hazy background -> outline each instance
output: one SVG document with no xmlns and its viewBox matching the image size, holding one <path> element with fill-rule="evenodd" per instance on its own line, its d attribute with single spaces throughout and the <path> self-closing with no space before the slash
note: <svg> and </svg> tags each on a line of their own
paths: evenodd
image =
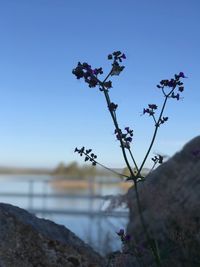
<svg viewBox="0 0 200 267">
<path fill-rule="evenodd" d="M 82 81 L 78 81 L 71 73 L 78 61 L 86 61 L 94 67 L 103 67 L 106 73 L 109 69 L 108 54 L 116 50 L 121 50 L 126 54 L 125 69 L 121 75 L 113 78 L 113 87 L 110 92 L 113 101 L 119 105 L 118 114 L 121 127 L 129 126 L 134 129 L 133 150 L 139 163 L 148 145 L 154 128 L 152 120 L 146 116 L 139 116 L 148 103 L 162 104 L 162 96 L 156 85 L 162 78 L 171 78 L 173 74 L 182 71 L 190 78 L 185 81 L 184 101 L 171 100 L 164 115 L 169 116 L 169 121 L 161 127 L 156 143 L 152 151 L 171 155 L 181 148 L 184 144 L 199 133 L 199 109 L 200 93 L 199 86 L 200 54 L 200 18 L 199 14 L 200 2 L 195 0 L 170 0 L 166 1 L 154 0 L 127 1 L 113 0 L 90 1 L 44 0 L 0 0 L 0 7 L 0 152 L 0 165 L 54 167 L 61 161 L 70 162 L 76 160 L 82 163 L 82 159 L 73 153 L 74 147 L 84 145 L 89 148 L 93 148 L 98 157 L 100 162 L 113 167 L 124 167 L 118 143 L 113 133 L 114 129 L 102 94 L 96 89 L 90 88 Z"/>
</svg>

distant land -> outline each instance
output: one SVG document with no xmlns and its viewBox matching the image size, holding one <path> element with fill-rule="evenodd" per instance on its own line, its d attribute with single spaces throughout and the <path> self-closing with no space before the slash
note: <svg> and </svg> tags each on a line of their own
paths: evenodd
<svg viewBox="0 0 200 267">
<path fill-rule="evenodd" d="M 24 174 L 31 175 L 50 175 L 52 173 L 52 169 L 44 168 L 34 168 L 18 167 L 11 167 L 13 166 L 8 167 L 0 166 L 0 175 L 26 175 Z"/>
<path fill-rule="evenodd" d="M 105 169 L 96 167 L 89 165 L 87 165 L 79 166 L 77 162 L 73 162 L 68 164 L 61 163 L 55 168 L 38 168 L 18 167 L 0 166 L 0 175 L 51 175 L 57 177 L 67 178 L 74 179 L 83 179 L 88 177 L 89 176 L 105 176 L 120 177 L 120 175 L 115 174 Z M 129 175 L 127 168 L 113 168 L 112 170 L 117 173 L 122 174 Z M 144 175 L 147 174 L 149 169 L 144 169 L 143 171 Z"/>
</svg>

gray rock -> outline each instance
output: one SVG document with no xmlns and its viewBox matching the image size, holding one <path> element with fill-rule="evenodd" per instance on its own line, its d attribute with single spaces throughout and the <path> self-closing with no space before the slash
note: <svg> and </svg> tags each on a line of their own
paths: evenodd
<svg viewBox="0 0 200 267">
<path fill-rule="evenodd" d="M 113 252 L 115 253 L 111 253 L 108 258 L 108 263 L 106 267 L 139 267 L 141 266 L 140 262 L 134 255 L 127 253 L 117 252 Z"/>
<path fill-rule="evenodd" d="M 155 239 L 158 244 L 163 264 L 162 266 L 174 266 L 179 267 L 200 266 L 200 135 L 185 145 L 181 151 L 177 153 L 170 159 L 146 177 L 146 181 L 142 183 L 138 183 L 138 189 L 140 196 L 142 207 L 142 212 L 151 235 Z M 145 239 L 138 214 L 136 203 L 134 187 L 132 187 L 127 194 L 130 213 L 130 218 L 127 230 L 137 243 L 145 243 L 142 245 L 146 246 Z M 149 256 L 145 266 L 152 266 Z"/>
<path fill-rule="evenodd" d="M 105 261 L 99 254 L 94 251 L 74 234 L 64 226 L 58 225 L 48 220 L 40 219 L 24 210 L 14 206 L 6 204 L 0 204 L 0 267 L 77 267 L 96 267 L 105 266 Z"/>
</svg>

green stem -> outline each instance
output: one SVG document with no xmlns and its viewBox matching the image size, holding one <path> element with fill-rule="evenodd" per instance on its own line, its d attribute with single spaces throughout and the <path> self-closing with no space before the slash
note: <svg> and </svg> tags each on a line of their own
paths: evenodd
<svg viewBox="0 0 200 267">
<path fill-rule="evenodd" d="M 82 153 L 94 162 L 105 169 L 119 176 L 123 176 L 124 177 L 129 178 L 129 176 L 119 173 L 108 167 L 102 164 L 95 160 L 86 153 L 84 152 Z"/>
<path fill-rule="evenodd" d="M 140 167 L 138 173 L 139 176 L 140 174 L 142 169 L 148 157 L 154 143 L 157 133 L 159 127 L 159 123 L 162 117 L 167 101 L 170 95 L 174 90 L 176 88 L 174 88 L 166 95 L 165 96 L 165 100 L 164 100 L 162 108 L 158 119 L 156 123 L 155 124 L 155 128 L 153 136 L 149 147 L 146 154 Z"/>
<path fill-rule="evenodd" d="M 128 150 L 130 154 L 131 158 L 132 159 L 134 164 L 137 171 L 137 173 L 139 169 L 135 160 L 132 153 L 131 149 L 129 148 Z"/>
<path fill-rule="evenodd" d="M 151 249 L 155 259 L 155 261 L 159 267 L 161 264 L 157 249 L 152 242 L 152 241 L 146 227 L 145 222 L 142 211 L 141 204 L 138 191 L 137 184 L 136 182 L 134 187 L 136 195 L 136 200 L 138 208 L 139 215 L 142 226 L 148 243 Z M 173 91 L 175 89 L 173 88 L 170 92 L 169 94 L 165 95 L 165 99 L 163 105 L 158 119 L 156 123 L 155 124 L 155 128 L 153 136 L 149 147 L 142 163 L 138 171 L 137 176 L 140 176 L 141 171 L 144 165 L 151 150 L 155 140 L 159 126 L 160 119 L 161 119 L 167 102 L 168 98 Z"/>
<path fill-rule="evenodd" d="M 109 111 L 113 120 L 114 125 L 116 130 L 118 134 L 121 147 L 123 156 L 126 164 L 130 172 L 131 176 L 134 181 L 135 177 L 135 176 L 131 167 L 127 158 L 124 145 L 121 136 L 120 127 L 119 129 L 118 123 L 117 121 L 115 112 L 112 112 L 110 109 L 110 103 L 111 103 L 109 95 L 107 90 L 103 87 L 104 90 L 103 90 L 107 103 Z"/>
<path fill-rule="evenodd" d="M 148 174 L 150 174 L 154 169 L 157 163 L 158 162 L 154 162 L 154 163 Z"/>
<path fill-rule="evenodd" d="M 161 264 L 157 249 L 156 249 L 152 243 L 152 240 L 148 232 L 143 215 L 142 210 L 141 203 L 140 201 L 137 182 L 134 182 L 134 186 L 136 198 L 137 208 L 138 206 L 138 211 L 142 227 L 143 227 L 143 230 L 146 237 L 147 243 L 148 241 L 149 248 L 150 248 L 155 259 L 155 261 L 157 264 L 157 266 L 161 266 Z"/>
</svg>

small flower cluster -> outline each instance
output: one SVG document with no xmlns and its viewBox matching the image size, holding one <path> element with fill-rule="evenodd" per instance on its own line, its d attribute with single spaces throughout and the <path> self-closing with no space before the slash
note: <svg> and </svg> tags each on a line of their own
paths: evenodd
<svg viewBox="0 0 200 267">
<path fill-rule="evenodd" d="M 123 133 L 121 129 L 117 130 L 116 128 L 115 131 L 116 132 L 114 132 L 118 141 L 119 140 L 121 139 L 123 142 L 124 147 L 129 149 L 130 147 L 130 142 L 131 144 L 133 137 L 132 139 L 133 135 L 133 129 L 132 131 L 129 127 L 125 127 L 124 130 L 127 131 Z"/>
<path fill-rule="evenodd" d="M 168 120 L 168 117 L 164 117 L 164 116 L 157 121 L 159 122 L 156 122 L 154 115 L 155 114 L 155 110 L 158 108 L 157 105 L 153 104 L 148 104 L 148 108 L 144 108 L 143 111 L 143 115 L 145 114 L 149 114 L 149 116 L 153 116 L 154 120 L 156 123 L 156 124 L 154 125 L 159 126 L 164 123 Z"/>
<path fill-rule="evenodd" d="M 143 110 L 143 114 L 149 114 L 149 116 L 153 116 L 155 113 L 156 108 L 157 110 L 157 105 L 153 104 L 148 104 L 148 108 L 144 108 Z"/>
<path fill-rule="evenodd" d="M 123 244 L 126 244 L 130 242 L 131 238 L 132 237 L 128 234 L 125 234 L 125 233 L 124 229 L 120 229 L 118 233 L 117 231 L 117 234 L 120 238 Z"/>
<path fill-rule="evenodd" d="M 172 92 L 171 97 L 172 98 L 179 100 L 180 100 L 180 94 L 179 93 L 175 94 L 176 93 Z"/>
<path fill-rule="evenodd" d="M 125 59 L 126 59 L 126 55 L 125 54 L 120 52 L 121 51 L 117 51 L 113 52 L 114 53 L 108 55 L 108 59 L 111 60 L 113 60 L 112 68 L 111 72 L 111 76 L 118 75 L 122 72 L 125 67 L 120 65 L 120 64 L 124 58 Z"/>
<path fill-rule="evenodd" d="M 99 86 L 101 91 L 105 90 L 112 88 L 112 84 L 111 80 L 102 82 L 98 79 L 98 75 L 104 74 L 103 73 L 102 67 L 98 68 L 92 69 L 91 65 L 85 62 L 83 63 L 78 62 L 77 67 L 72 70 L 72 72 L 76 77 L 78 79 L 84 78 L 85 82 L 87 83 L 90 88 L 95 88 L 93 87 Z M 113 60 L 112 67 L 110 75 L 112 76 L 114 75 L 118 75 L 122 72 L 125 67 L 120 65 L 123 59 L 127 59 L 126 58 L 125 54 L 120 52 L 121 51 L 116 51 L 111 54 L 107 55 L 109 60 Z"/>
<path fill-rule="evenodd" d="M 197 150 L 193 150 L 192 153 L 193 157 L 196 159 L 200 159 L 200 149 L 195 149 Z"/>
<path fill-rule="evenodd" d="M 162 156 L 158 154 L 159 155 L 157 155 L 150 159 L 154 162 L 154 164 L 160 163 L 158 164 L 161 164 L 163 163 L 163 156 Z"/>
<path fill-rule="evenodd" d="M 116 111 L 116 110 L 118 106 L 118 105 L 112 102 L 109 104 L 109 107 L 110 111 Z"/>
<path fill-rule="evenodd" d="M 108 55 L 108 59 L 110 60 L 114 59 L 116 61 L 122 62 L 122 59 L 126 59 L 126 55 L 125 54 L 120 52 L 121 51 L 117 51 L 113 52 L 113 53 Z"/>
<path fill-rule="evenodd" d="M 80 149 L 79 149 L 76 147 L 74 151 L 75 152 L 76 152 L 81 156 L 85 155 L 85 161 L 89 161 L 88 160 L 93 164 L 91 165 L 96 166 L 97 162 L 96 161 L 97 157 L 94 153 L 90 153 L 92 152 L 92 149 L 85 149 L 85 147 L 83 147 Z"/>
<path fill-rule="evenodd" d="M 175 73 L 174 78 L 173 78 L 169 80 L 165 79 L 166 80 L 161 80 L 159 85 L 157 85 L 157 88 L 161 88 L 163 91 L 164 87 L 168 87 L 174 89 L 178 86 L 178 90 L 179 92 L 183 92 L 184 90 L 183 82 L 180 81 L 181 78 L 187 78 L 184 74 L 183 72 L 178 73 L 180 74 L 176 74 Z M 174 98 L 178 100 L 180 99 L 180 95 L 179 93 L 175 94 L 176 93 L 172 92 L 171 97 Z"/>
<path fill-rule="evenodd" d="M 163 117 L 159 120 L 158 125 L 159 126 L 164 123 L 168 120 L 168 117 Z"/>
<path fill-rule="evenodd" d="M 103 72 L 102 68 L 98 68 L 92 69 L 90 64 L 84 62 L 84 63 L 81 64 L 79 61 L 78 64 L 76 68 L 72 70 L 72 72 L 76 77 L 78 79 L 84 78 L 85 82 L 88 83 L 88 84 L 90 88 L 95 87 L 99 84 L 99 81 L 97 77 L 100 73 L 100 75 L 104 73 Z"/>
</svg>

